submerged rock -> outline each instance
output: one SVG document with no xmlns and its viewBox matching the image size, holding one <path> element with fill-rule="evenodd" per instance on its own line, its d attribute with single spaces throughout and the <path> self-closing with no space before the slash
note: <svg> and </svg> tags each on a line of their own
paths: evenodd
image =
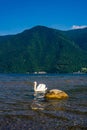
<svg viewBox="0 0 87 130">
<path fill-rule="evenodd" d="M 68 94 L 63 91 L 57 89 L 53 89 L 46 92 L 48 93 L 45 94 L 45 98 L 48 99 L 65 99 L 69 97 Z"/>
</svg>

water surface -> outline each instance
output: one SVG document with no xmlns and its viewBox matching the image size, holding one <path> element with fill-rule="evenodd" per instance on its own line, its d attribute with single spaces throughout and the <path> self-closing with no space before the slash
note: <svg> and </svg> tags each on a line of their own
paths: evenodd
<svg viewBox="0 0 87 130">
<path fill-rule="evenodd" d="M 33 75 L 25 74 L 27 75 L 19 74 L 0 74 L 0 130 L 86 130 L 87 128 L 87 75 L 83 74 L 78 75 L 74 74 L 75 75 L 71 74 L 67 75 L 68 74 L 60 75 Z M 44 94 L 38 93 L 39 94 L 34 93 L 32 84 L 35 80 L 39 83 L 45 83 L 48 88 L 49 89 L 56 88 L 64 91 L 69 95 L 69 99 L 63 100 L 50 100 L 48 101 L 43 98 Z"/>
</svg>

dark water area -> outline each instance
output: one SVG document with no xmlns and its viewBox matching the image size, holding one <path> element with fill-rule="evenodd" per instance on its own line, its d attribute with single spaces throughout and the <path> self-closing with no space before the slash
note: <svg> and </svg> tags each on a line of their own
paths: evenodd
<svg viewBox="0 0 87 130">
<path fill-rule="evenodd" d="M 51 75 L 42 75 L 16 74 L 0 74 L 0 130 L 87 130 L 87 75 L 85 74 L 71 74 Z M 56 88 L 65 91 L 69 96 L 69 98 L 64 100 L 45 100 L 43 96 L 43 92 L 42 94 L 38 93 L 39 94 L 34 93 L 32 84 L 35 80 L 39 83 L 37 84 L 42 83 L 46 84 L 47 88 L 50 89 Z"/>
</svg>

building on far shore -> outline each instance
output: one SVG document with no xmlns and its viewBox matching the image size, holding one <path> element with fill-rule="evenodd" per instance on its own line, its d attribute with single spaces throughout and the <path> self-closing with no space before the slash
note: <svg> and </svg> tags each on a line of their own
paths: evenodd
<svg viewBox="0 0 87 130">
<path fill-rule="evenodd" d="M 34 74 L 46 74 L 46 72 L 44 71 L 40 71 L 38 72 L 34 72 Z"/>
</svg>

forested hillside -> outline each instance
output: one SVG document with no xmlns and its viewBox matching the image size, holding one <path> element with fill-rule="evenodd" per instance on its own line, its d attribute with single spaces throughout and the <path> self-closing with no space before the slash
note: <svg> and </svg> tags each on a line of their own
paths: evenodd
<svg viewBox="0 0 87 130">
<path fill-rule="evenodd" d="M 86 50 L 87 52 L 87 28 L 82 29 L 70 30 L 65 32 L 69 38 L 75 42 L 75 43 L 79 45 L 80 48 Z"/>
<path fill-rule="evenodd" d="M 80 30 L 75 30 L 66 31 L 66 32 L 42 26 L 37 26 L 35 27 L 34 27 L 21 33 L 15 35 L 1 36 L 0 37 L 0 73 L 25 73 L 29 72 L 30 73 L 42 71 L 46 71 L 48 73 L 69 73 L 81 70 L 82 67 L 87 67 L 87 37 L 86 39 L 87 33 L 87 28 L 85 32 L 85 33 L 80 32 Z"/>
</svg>

